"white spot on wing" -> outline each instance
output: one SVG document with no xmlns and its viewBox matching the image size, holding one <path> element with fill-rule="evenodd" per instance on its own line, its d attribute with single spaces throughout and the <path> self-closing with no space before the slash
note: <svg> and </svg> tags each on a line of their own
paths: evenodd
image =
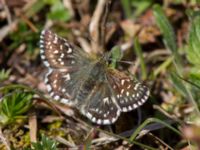
<svg viewBox="0 0 200 150">
<path fill-rule="evenodd" d="M 46 30 L 42 30 L 41 35 L 43 36 L 45 34 Z"/>
<path fill-rule="evenodd" d="M 62 51 L 63 49 L 63 45 L 61 43 L 60 48 Z"/>
<path fill-rule="evenodd" d="M 70 46 L 67 51 L 68 54 L 72 52 L 72 48 Z"/>
<path fill-rule="evenodd" d="M 140 95 L 141 94 L 137 93 L 136 96 L 139 97 Z"/>
<path fill-rule="evenodd" d="M 97 121 L 97 124 L 101 124 L 102 122 L 101 118 L 100 120 L 99 118 Z"/>
<path fill-rule="evenodd" d="M 68 74 L 67 74 L 63 76 L 65 79 L 67 81 L 71 79 L 69 72 Z"/>
<path fill-rule="evenodd" d="M 63 93 L 67 91 L 66 90 L 64 87 L 62 90 Z"/>
<path fill-rule="evenodd" d="M 60 98 L 60 96 L 59 95 L 55 95 L 54 98 L 55 100 L 59 100 Z"/>
<path fill-rule="evenodd" d="M 110 124 L 111 123 L 110 120 L 106 119 L 104 121 L 103 119 L 103 124 Z"/>
<path fill-rule="evenodd" d="M 109 103 L 109 98 L 107 97 L 103 99 L 104 104 L 107 103 Z"/>
<path fill-rule="evenodd" d="M 124 107 L 123 106 L 122 111 L 126 112 L 128 110 L 126 109 L 128 108 Z"/>
<path fill-rule="evenodd" d="M 128 97 L 130 93 L 127 91 L 126 94 Z"/>
<path fill-rule="evenodd" d="M 43 48 L 42 50 L 41 48 L 40 53 L 43 54 L 44 52 Z"/>
<path fill-rule="evenodd" d="M 57 50 L 56 50 L 52 53 L 57 54 L 60 52 Z"/>
<path fill-rule="evenodd" d="M 75 64 L 75 61 L 73 60 L 72 59 L 71 64 Z"/>
<path fill-rule="evenodd" d="M 56 36 L 55 35 L 53 43 L 56 44 L 57 44 L 58 40 L 58 37 Z"/>
<path fill-rule="evenodd" d="M 54 92 L 51 92 L 50 94 L 51 98 L 54 94 Z"/>
<path fill-rule="evenodd" d="M 47 67 L 49 67 L 50 66 L 48 62 L 47 61 L 43 61 L 44 65 Z"/>
<path fill-rule="evenodd" d="M 63 58 L 64 58 L 64 53 L 62 53 L 60 57 Z"/>
<path fill-rule="evenodd" d="M 123 84 L 124 86 L 125 81 L 123 78 L 121 81 L 122 86 Z"/>
<path fill-rule="evenodd" d="M 51 85 L 48 84 L 47 86 L 47 90 L 49 93 L 52 89 Z"/>
<path fill-rule="evenodd" d="M 89 112 L 85 114 L 87 115 L 86 116 L 90 119 L 92 118 L 92 116 Z"/>
<path fill-rule="evenodd" d="M 143 104 L 139 101 L 138 100 L 138 105 L 141 106 Z"/>
<path fill-rule="evenodd" d="M 45 56 L 43 55 L 41 55 L 41 59 L 45 59 Z"/>
<path fill-rule="evenodd" d="M 132 110 L 132 107 L 130 106 L 128 106 L 128 110 Z"/>
<path fill-rule="evenodd" d="M 133 104 L 133 107 L 134 109 L 138 107 L 138 105 L 137 104 Z"/>
<path fill-rule="evenodd" d="M 64 98 L 63 97 L 60 101 L 61 103 L 68 104 L 69 102 L 69 100 Z"/>
<path fill-rule="evenodd" d="M 134 88 L 134 90 L 137 90 L 138 86 L 139 88 L 140 83 L 137 83 Z"/>
<path fill-rule="evenodd" d="M 94 116 L 92 119 L 92 122 L 96 122 L 96 118 Z"/>
<path fill-rule="evenodd" d="M 124 90 L 125 89 L 121 89 L 120 93 L 123 94 Z"/>
</svg>

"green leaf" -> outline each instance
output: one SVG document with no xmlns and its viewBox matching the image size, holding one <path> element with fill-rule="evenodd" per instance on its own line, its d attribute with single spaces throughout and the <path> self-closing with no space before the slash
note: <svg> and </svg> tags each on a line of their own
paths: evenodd
<svg viewBox="0 0 200 150">
<path fill-rule="evenodd" d="M 57 3 L 58 0 L 43 0 L 45 4 L 53 5 Z"/>
<path fill-rule="evenodd" d="M 182 80 L 177 76 L 178 75 L 172 72 L 170 75 L 170 78 L 173 84 L 177 91 L 179 91 L 179 93 L 180 93 L 184 96 L 186 97 L 187 95 L 187 91 L 185 86 L 182 82 Z"/>
<path fill-rule="evenodd" d="M 154 5 L 153 9 L 153 13 L 155 17 L 156 21 L 156 22 L 162 33 L 164 37 L 164 42 L 167 48 L 171 50 L 173 53 L 177 54 L 177 50 L 176 39 L 174 31 L 169 21 L 164 13 L 164 12 L 160 6 L 158 5 Z"/>
<path fill-rule="evenodd" d="M 111 67 L 115 68 L 116 66 L 117 61 L 121 60 L 121 59 L 123 55 L 121 50 L 119 46 L 114 46 L 111 50 L 111 54 L 112 58 Z"/>
<path fill-rule="evenodd" d="M 134 43 L 134 49 L 136 53 L 139 58 L 142 72 L 142 78 L 144 81 L 147 77 L 147 74 L 146 67 L 142 53 L 142 51 L 141 47 L 137 38 L 135 38 Z"/>
<path fill-rule="evenodd" d="M 42 9 L 45 5 L 43 1 L 44 0 L 37 0 L 39 1 L 35 1 L 35 3 L 31 6 L 29 10 L 26 11 L 28 12 L 26 12 L 25 16 L 30 17 L 42 10 Z"/>
<path fill-rule="evenodd" d="M 132 14 L 132 8 L 131 10 L 130 0 L 121 0 L 122 5 L 126 16 L 127 18 L 131 18 Z"/>
<path fill-rule="evenodd" d="M 148 124 L 152 122 L 156 122 L 162 124 L 171 130 L 175 133 L 179 135 L 181 135 L 181 132 L 169 124 L 164 121 L 161 120 L 157 118 L 149 118 L 145 120 L 135 131 L 132 135 L 131 134 L 130 141 L 136 140 L 135 139 L 136 137 L 139 132 Z"/>
<path fill-rule="evenodd" d="M 6 70 L 5 69 L 1 69 L 0 72 L 0 82 L 1 82 L 8 79 L 11 71 L 10 69 Z"/>
<path fill-rule="evenodd" d="M 200 48 L 199 50 L 200 46 L 200 15 L 198 15 L 194 17 L 190 28 L 188 44 L 188 48 L 186 52 L 187 52 L 187 57 L 190 62 L 191 63 L 198 66 L 196 67 L 199 67 L 200 63 Z"/>
<path fill-rule="evenodd" d="M 71 16 L 68 10 L 66 9 L 65 8 L 60 0 L 56 0 L 58 1 L 52 2 L 55 4 L 51 5 L 51 10 L 47 15 L 48 18 L 53 20 L 66 21 L 70 20 Z"/>
<path fill-rule="evenodd" d="M 130 19 L 130 18 L 134 18 L 140 15 L 152 4 L 152 0 L 121 0 L 122 6 L 125 13 L 126 17 Z"/>
<path fill-rule="evenodd" d="M 200 86 L 200 69 L 197 67 L 193 67 L 190 71 L 189 77 L 192 83 L 194 83 L 196 85 Z"/>
<path fill-rule="evenodd" d="M 148 7 L 152 4 L 152 0 L 133 0 L 131 1 L 132 7 L 133 5 L 135 9 L 134 13 L 134 17 L 136 17 L 140 15 L 148 8 L 150 8 Z"/>
</svg>

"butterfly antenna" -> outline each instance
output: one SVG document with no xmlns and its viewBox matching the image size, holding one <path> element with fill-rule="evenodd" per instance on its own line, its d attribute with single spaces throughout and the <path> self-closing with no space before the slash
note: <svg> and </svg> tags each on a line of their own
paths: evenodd
<svg viewBox="0 0 200 150">
<path fill-rule="evenodd" d="M 134 65 L 135 63 L 130 61 L 126 61 L 118 60 L 115 62 L 123 63 L 131 65 Z M 110 58 L 107 60 L 113 61 L 115 59 Z"/>
</svg>

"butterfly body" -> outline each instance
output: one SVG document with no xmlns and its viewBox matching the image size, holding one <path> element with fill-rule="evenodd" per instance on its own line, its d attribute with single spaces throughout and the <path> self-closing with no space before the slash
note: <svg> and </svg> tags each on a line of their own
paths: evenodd
<svg viewBox="0 0 200 150">
<path fill-rule="evenodd" d="M 41 51 L 41 57 L 45 65 L 49 70 L 45 78 L 45 82 L 47 85 L 47 89 L 51 97 L 56 100 L 66 104 L 71 105 L 77 108 L 81 113 L 87 117 L 93 122 L 99 124 L 111 124 L 115 122 L 118 118 L 121 112 L 126 112 L 135 109 L 141 105 L 147 100 L 149 95 L 149 91 L 147 87 L 140 83 L 123 73 L 115 69 L 109 67 L 107 59 L 108 59 L 108 55 L 101 57 L 95 55 L 89 54 L 76 47 L 72 46 L 68 41 L 47 30 L 42 32 L 41 35 L 40 45 Z"/>
</svg>

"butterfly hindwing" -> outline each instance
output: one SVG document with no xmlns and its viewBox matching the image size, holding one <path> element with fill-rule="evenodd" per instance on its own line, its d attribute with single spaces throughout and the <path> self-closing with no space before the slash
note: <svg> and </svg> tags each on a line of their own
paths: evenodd
<svg viewBox="0 0 200 150">
<path fill-rule="evenodd" d="M 84 114 L 93 122 L 99 124 L 110 124 L 115 122 L 118 118 L 120 114 L 120 110 L 115 102 L 115 99 L 110 88 L 107 83 L 103 82 L 98 82 L 94 87 L 91 93 L 88 97 L 88 99 L 90 99 L 89 103 L 84 106 L 83 114 Z"/>
<path fill-rule="evenodd" d="M 107 73 L 107 75 L 108 81 L 113 90 L 116 100 L 122 112 L 127 112 L 137 108 L 143 104 L 144 103 L 145 103 L 149 96 L 149 92 L 148 88 L 144 85 L 131 78 L 125 74 L 114 69 L 109 69 Z"/>
</svg>

